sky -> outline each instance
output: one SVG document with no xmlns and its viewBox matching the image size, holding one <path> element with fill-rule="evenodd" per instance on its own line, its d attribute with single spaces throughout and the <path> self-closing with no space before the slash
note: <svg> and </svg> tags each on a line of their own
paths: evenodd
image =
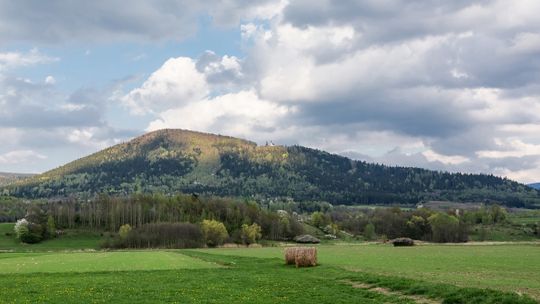
<svg viewBox="0 0 540 304">
<path fill-rule="evenodd" d="M 489 173 L 527 183 L 540 181 L 540 3 L 536 0 L 421 0 L 317 0 L 231 0 L 209 1 L 185 0 L 127 1 L 113 0 L 80 1 L 58 0 L 0 0 L 0 172 L 40 173 L 150 131 L 166 128 L 179 128 L 235 136 L 261 143 L 298 144 L 372 162 L 455 172 Z"/>
</svg>

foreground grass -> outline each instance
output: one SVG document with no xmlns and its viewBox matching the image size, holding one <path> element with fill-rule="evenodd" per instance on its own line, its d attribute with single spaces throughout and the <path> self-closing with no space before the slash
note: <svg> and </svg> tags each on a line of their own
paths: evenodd
<svg viewBox="0 0 540 304">
<path fill-rule="evenodd" d="M 75 272 L 51 273 L 13 274 L 0 276 L 0 303 L 33 303 L 37 302 L 58 303 L 79 303 L 83 302 L 104 303 L 252 303 L 414 303 L 415 301 L 404 295 L 416 295 L 447 303 L 536 303 L 533 300 L 513 294 L 489 290 L 461 288 L 445 284 L 428 283 L 423 281 L 384 276 L 361 272 L 344 271 L 343 269 L 327 264 L 315 268 L 299 269 L 283 265 L 282 259 L 243 257 L 209 254 L 216 251 L 179 251 L 170 253 L 173 260 L 175 254 L 180 258 L 187 256 L 193 260 L 210 265 L 219 264 L 223 267 L 168 270 L 134 271 Z M 379 292 L 373 289 L 355 287 L 350 282 L 363 283 L 386 288 L 395 292 L 391 294 Z M 14 253 L 15 258 L 22 258 L 24 254 Z M 117 252 L 125 255 L 131 252 Z"/>
<path fill-rule="evenodd" d="M 540 299 L 540 245 L 492 245 L 488 246 L 480 245 L 433 245 L 395 248 L 388 245 L 358 245 L 342 246 L 319 246 L 319 260 L 322 265 L 330 265 L 340 267 L 349 270 L 391 276 L 395 276 L 466 287 L 488 288 L 513 292 L 517 291 L 528 294 Z M 248 250 L 236 249 L 217 249 L 210 251 L 214 254 L 271 258 L 281 258 L 283 248 L 261 248 Z"/>
</svg>

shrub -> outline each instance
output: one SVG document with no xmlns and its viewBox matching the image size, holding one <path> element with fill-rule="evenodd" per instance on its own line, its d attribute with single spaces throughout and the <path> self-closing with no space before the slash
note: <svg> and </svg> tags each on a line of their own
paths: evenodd
<svg viewBox="0 0 540 304">
<path fill-rule="evenodd" d="M 432 241 L 437 242 L 445 243 L 446 242 L 456 242 L 461 241 L 460 236 L 460 223 L 459 219 L 454 216 L 443 213 L 438 213 L 429 217 L 428 221 L 431 227 L 432 233 Z"/>
<path fill-rule="evenodd" d="M 215 247 L 224 243 L 224 242 L 228 237 L 228 233 L 226 228 L 223 223 L 215 220 L 203 220 L 202 224 L 201 224 L 203 236 L 206 243 L 209 247 Z"/>
<path fill-rule="evenodd" d="M 32 223 L 23 218 L 16 223 L 14 229 L 16 237 L 22 242 L 30 244 L 37 243 L 44 239 L 43 238 L 44 230 L 42 226 L 34 223 Z"/>
<path fill-rule="evenodd" d="M 330 220 L 326 214 L 316 211 L 318 212 L 314 212 L 311 216 L 311 224 L 314 226 L 319 228 L 324 227 L 324 226 L 329 224 Z"/>
<path fill-rule="evenodd" d="M 43 239 L 44 234 L 45 230 L 44 230 L 42 225 L 37 224 L 29 222 L 28 225 L 28 233 L 20 235 L 20 240 L 25 243 L 32 244 L 41 242 Z"/>
<path fill-rule="evenodd" d="M 22 235 L 24 235 L 29 233 L 29 227 L 28 229 L 29 222 L 25 219 L 24 218 L 17 221 L 14 227 L 15 236 L 19 239 L 21 239 Z"/>
<path fill-rule="evenodd" d="M 131 231 L 132 231 L 132 227 L 128 224 L 124 224 L 119 228 L 119 232 L 118 233 L 120 238 L 122 239 L 126 239 Z"/>
<path fill-rule="evenodd" d="M 33 223 L 45 227 L 48 219 L 47 216 L 39 206 L 35 205 L 31 205 L 27 210 L 27 212 L 25 216 L 25 218 L 29 223 Z"/>
<path fill-rule="evenodd" d="M 243 243 L 247 245 L 249 245 L 257 242 L 262 236 L 261 232 L 261 228 L 258 224 L 254 223 L 251 225 L 243 224 L 241 228 L 241 230 L 240 235 Z"/>
<path fill-rule="evenodd" d="M 370 241 L 374 239 L 375 237 L 375 226 L 371 223 L 369 223 L 365 226 L 364 231 L 364 236 L 366 240 Z"/>
</svg>

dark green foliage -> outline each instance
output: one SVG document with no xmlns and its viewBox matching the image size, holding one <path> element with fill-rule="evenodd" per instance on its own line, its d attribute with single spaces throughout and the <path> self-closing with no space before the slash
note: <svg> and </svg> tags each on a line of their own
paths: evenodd
<svg viewBox="0 0 540 304">
<path fill-rule="evenodd" d="M 155 223 L 153 224 L 146 224 L 138 228 L 130 230 L 124 238 L 120 237 L 112 240 L 108 240 L 101 246 L 107 248 L 175 248 L 179 249 L 184 248 L 196 248 L 204 246 L 204 241 L 201 229 L 198 225 L 187 223 Z"/>
<path fill-rule="evenodd" d="M 44 238 L 44 234 L 45 232 L 42 225 L 37 224 L 30 222 L 28 225 L 28 233 L 21 234 L 20 236 L 20 240 L 21 242 L 29 244 L 33 244 L 41 242 Z"/>
<path fill-rule="evenodd" d="M 55 233 L 50 231 L 50 229 L 54 229 L 54 221 L 51 223 L 48 217 L 39 206 L 35 205 L 30 205 L 25 216 L 23 221 L 26 223 L 26 228 L 16 233 L 21 242 L 29 244 L 33 244 L 41 242 L 44 239 L 51 237 Z"/>
<path fill-rule="evenodd" d="M 6 196 L 0 196 L 0 222 L 14 222 L 24 217 L 29 204 L 23 200 L 12 197 Z"/>
<path fill-rule="evenodd" d="M 490 175 L 452 174 L 415 168 L 391 167 L 358 161 L 316 150 L 298 146 L 256 146 L 254 143 L 234 138 L 180 130 L 163 130 L 144 135 L 127 143 L 115 146 L 46 173 L 14 184 L 7 188 L 11 194 L 27 198 L 72 196 L 88 198 L 101 193 L 120 195 L 143 192 L 150 193 L 160 192 L 165 193 L 192 192 L 222 196 L 260 197 L 265 198 L 290 197 L 298 201 L 326 201 L 335 204 L 415 204 L 422 201 L 437 200 L 495 203 L 516 207 L 540 207 L 540 195 L 538 191 L 518 183 Z"/>
<path fill-rule="evenodd" d="M 468 212 L 458 216 L 422 208 L 414 210 L 403 210 L 396 207 L 388 208 L 362 209 L 350 207 L 338 207 L 324 215 L 330 218 L 332 222 L 340 228 L 354 234 L 361 235 L 367 240 L 372 240 L 376 235 L 385 236 L 391 239 L 405 237 L 420 240 L 436 242 L 466 242 L 468 239 L 470 227 L 466 220 L 468 216 Z"/>
</svg>

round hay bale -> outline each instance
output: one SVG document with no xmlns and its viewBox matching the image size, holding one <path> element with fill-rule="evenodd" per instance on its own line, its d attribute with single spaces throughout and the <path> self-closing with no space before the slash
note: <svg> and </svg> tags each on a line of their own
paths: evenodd
<svg viewBox="0 0 540 304">
<path fill-rule="evenodd" d="M 295 252 L 295 263 L 296 267 L 309 267 L 316 266 L 317 264 L 317 249 L 313 247 L 299 247 Z"/>
<path fill-rule="evenodd" d="M 297 251 L 298 247 L 291 247 L 285 249 L 285 264 L 287 265 L 291 265 L 295 264 L 296 249 Z"/>
</svg>

